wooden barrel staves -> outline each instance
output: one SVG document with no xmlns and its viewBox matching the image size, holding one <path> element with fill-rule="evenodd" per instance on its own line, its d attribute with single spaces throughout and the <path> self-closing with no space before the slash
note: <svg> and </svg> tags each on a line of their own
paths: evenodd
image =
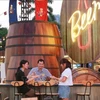
<svg viewBox="0 0 100 100">
<path fill-rule="evenodd" d="M 28 22 L 21 22 L 10 25 L 9 31 L 7 37 L 6 45 L 5 56 L 5 62 L 7 70 L 7 80 L 9 80 L 10 81 L 15 79 L 14 75 L 18 66 L 19 66 L 19 62 L 23 59 L 25 59 L 29 61 L 30 63 L 30 68 L 37 66 L 37 60 L 41 58 L 45 60 L 45 66 L 53 75 L 58 76 L 59 76 L 59 61 L 63 56 L 64 55 L 63 51 L 61 38 L 57 25 L 53 23 L 38 21 L 33 21 L 35 22 L 30 21 Z"/>
</svg>

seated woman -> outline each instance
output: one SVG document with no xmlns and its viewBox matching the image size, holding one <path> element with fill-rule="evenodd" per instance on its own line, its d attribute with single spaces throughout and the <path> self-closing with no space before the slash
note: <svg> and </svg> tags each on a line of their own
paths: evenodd
<svg viewBox="0 0 100 100">
<path fill-rule="evenodd" d="M 15 75 L 16 79 L 16 81 L 23 81 L 24 83 L 22 86 L 18 87 L 18 91 L 19 93 L 23 93 L 25 95 L 29 97 L 33 97 L 34 95 L 34 90 L 33 89 L 29 87 L 29 83 L 36 78 L 40 76 L 37 75 L 31 76 L 31 78 L 26 77 L 24 72 L 27 68 L 28 70 L 29 64 L 30 63 L 26 60 L 22 60 L 21 59 L 20 64 Z"/>
</svg>

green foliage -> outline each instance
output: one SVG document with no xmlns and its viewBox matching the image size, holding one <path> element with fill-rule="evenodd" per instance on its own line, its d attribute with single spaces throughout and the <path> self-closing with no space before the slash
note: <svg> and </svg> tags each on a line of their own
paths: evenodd
<svg viewBox="0 0 100 100">
<path fill-rule="evenodd" d="M 54 15 L 50 12 L 47 13 L 49 13 L 48 20 L 49 21 L 51 22 L 52 21 L 56 22 L 54 21 L 56 20 Z"/>
<path fill-rule="evenodd" d="M 52 4 L 53 0 L 47 0 L 49 1 L 47 2 Z"/>
<path fill-rule="evenodd" d="M 0 28 L 0 50 L 4 50 L 5 49 L 6 41 L 6 36 L 8 32 L 7 28 Z"/>
<path fill-rule="evenodd" d="M 7 28 L 0 28 L 0 38 L 3 37 L 5 37 L 6 36 L 8 32 Z"/>
<path fill-rule="evenodd" d="M 30 14 L 34 12 L 35 10 L 35 8 L 32 8 L 26 13 Z"/>
</svg>

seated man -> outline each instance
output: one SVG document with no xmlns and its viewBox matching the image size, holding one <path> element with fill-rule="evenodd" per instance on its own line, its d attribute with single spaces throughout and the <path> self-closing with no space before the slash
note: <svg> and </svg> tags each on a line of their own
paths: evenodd
<svg viewBox="0 0 100 100">
<path fill-rule="evenodd" d="M 39 59 L 37 62 L 38 66 L 31 69 L 31 70 L 28 75 L 28 77 L 30 77 L 36 74 L 37 75 L 39 75 L 39 77 L 34 79 L 36 81 L 45 81 L 51 78 L 52 77 L 51 73 L 47 70 L 49 69 L 44 68 L 44 65 L 45 63 L 43 59 Z"/>
</svg>

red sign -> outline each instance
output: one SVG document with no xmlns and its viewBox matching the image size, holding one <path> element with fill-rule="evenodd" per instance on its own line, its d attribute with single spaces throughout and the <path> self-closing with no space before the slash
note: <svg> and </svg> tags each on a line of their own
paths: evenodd
<svg viewBox="0 0 100 100">
<path fill-rule="evenodd" d="M 35 0 L 35 20 L 40 20 L 47 21 L 47 0 Z"/>
</svg>

